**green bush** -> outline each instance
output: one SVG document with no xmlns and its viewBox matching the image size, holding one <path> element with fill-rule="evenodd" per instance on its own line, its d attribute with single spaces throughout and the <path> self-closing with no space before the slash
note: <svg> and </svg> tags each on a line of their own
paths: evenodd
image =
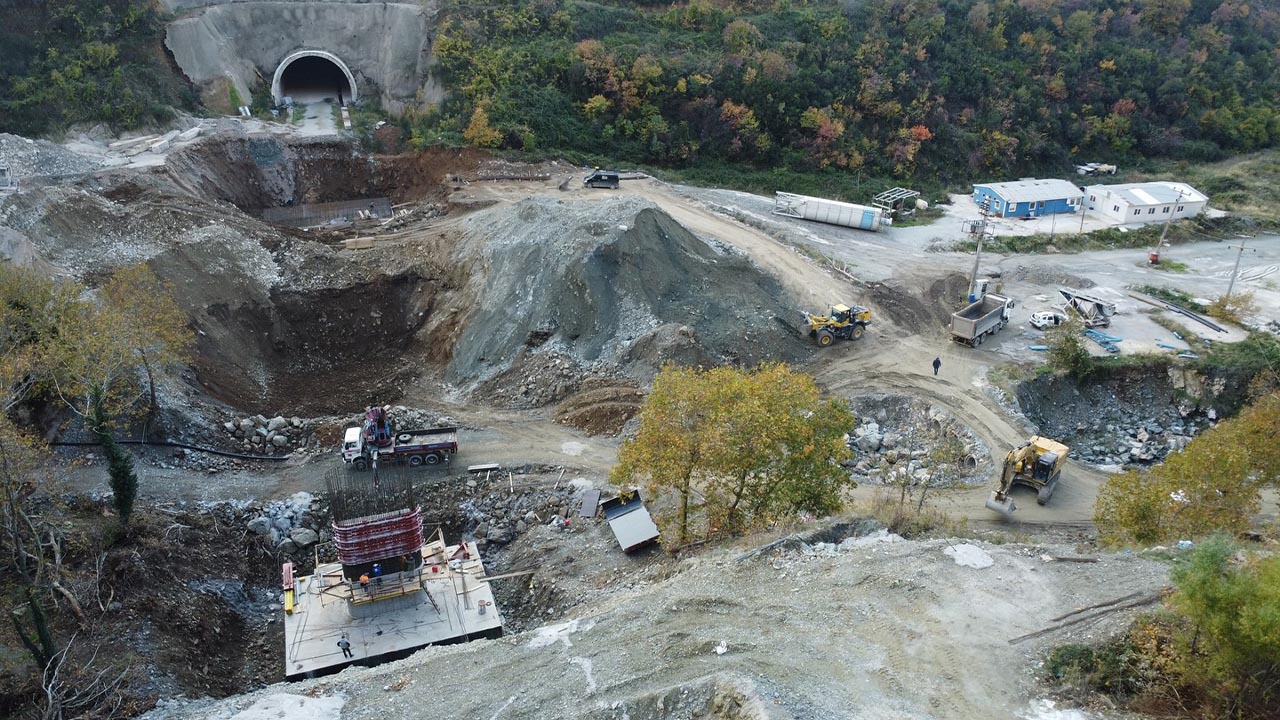
<svg viewBox="0 0 1280 720">
<path fill-rule="evenodd" d="M 1054 648 L 1045 662 L 1045 668 L 1051 681 L 1083 690 L 1121 696 L 1131 695 L 1139 691 L 1142 685 L 1140 674 L 1140 659 L 1137 649 L 1129 637 L 1125 636 L 1097 647 L 1080 644 L 1070 644 Z"/>
<path fill-rule="evenodd" d="M 1238 548 L 1227 538 L 1219 535 L 1199 545 L 1171 574 L 1177 589 L 1168 603 L 1189 621 L 1178 638 L 1177 679 L 1203 697 L 1212 715 L 1243 719 L 1273 718 L 1280 703 L 1280 556 L 1237 558 Z"/>
</svg>

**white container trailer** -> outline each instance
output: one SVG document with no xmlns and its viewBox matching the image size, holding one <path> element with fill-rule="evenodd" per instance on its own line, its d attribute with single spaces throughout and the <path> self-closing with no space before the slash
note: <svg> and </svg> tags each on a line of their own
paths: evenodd
<svg viewBox="0 0 1280 720">
<path fill-rule="evenodd" d="M 877 232 L 882 224 L 889 225 L 889 221 L 883 215 L 883 211 L 878 208 L 776 191 L 774 214 Z"/>
</svg>

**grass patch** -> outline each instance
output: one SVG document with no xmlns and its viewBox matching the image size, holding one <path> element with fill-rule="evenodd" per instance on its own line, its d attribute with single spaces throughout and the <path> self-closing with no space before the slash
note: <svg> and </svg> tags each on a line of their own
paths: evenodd
<svg viewBox="0 0 1280 720">
<path fill-rule="evenodd" d="M 1203 312 L 1206 308 L 1188 293 L 1172 288 L 1145 284 L 1132 287 L 1135 291 L 1146 294 L 1156 299 L 1175 304 L 1195 312 Z"/>
<path fill-rule="evenodd" d="M 1184 325 L 1178 322 L 1168 318 L 1153 309 L 1151 316 L 1151 320 L 1162 327 L 1177 335 L 1190 344 L 1199 339 L 1199 336 Z"/>
<path fill-rule="evenodd" d="M 901 504 L 892 488 L 887 488 L 882 492 L 877 492 L 870 502 L 868 514 L 891 532 L 908 539 L 937 534 L 950 537 L 963 535 L 967 530 L 967 523 L 965 519 L 955 520 L 940 510 L 927 506 L 917 512 L 914 500 Z"/>
<path fill-rule="evenodd" d="M 1135 264 L 1136 266 L 1149 269 L 1180 274 L 1185 273 L 1190 269 L 1187 264 L 1174 260 L 1169 260 L 1165 259 L 1153 265 L 1145 261 L 1141 261 Z"/>
<path fill-rule="evenodd" d="M 1010 363 L 996 367 L 988 371 L 986 378 L 989 383 L 1013 398 L 1015 389 L 1019 384 L 1039 375 L 1042 368 L 1048 367 L 1044 365 L 1019 364 Z"/>
<path fill-rule="evenodd" d="M 1237 343 L 1212 343 L 1207 354 L 1201 356 L 1199 364 L 1204 367 L 1231 368 L 1244 371 L 1252 376 L 1267 370 L 1280 369 L 1280 340 L 1273 335 L 1263 332 L 1253 332 L 1244 340 Z"/>
<path fill-rule="evenodd" d="M 983 244 L 984 250 L 1006 254 L 1027 254 L 1044 253 L 1049 246 L 1058 252 L 1072 254 L 1086 251 L 1149 248 L 1154 246 L 1164 231 L 1163 225 L 1149 225 L 1144 227 L 1125 230 L 1108 228 L 1080 235 L 1062 234 L 1052 236 L 1044 233 L 1021 236 L 999 236 L 985 240 Z M 1209 240 L 1215 241 L 1243 234 L 1253 234 L 1271 227 L 1280 227 L 1280 223 L 1264 224 L 1250 218 L 1231 217 L 1215 218 L 1202 216 L 1173 223 L 1165 236 L 1166 243 L 1173 245 Z M 962 252 L 973 252 L 976 248 L 976 240 L 966 239 L 953 244 L 950 249 Z M 1161 264 L 1167 264 L 1175 261 L 1163 260 Z"/>
<path fill-rule="evenodd" d="M 894 220 L 893 227 L 909 227 L 929 225 L 944 216 L 944 210 L 940 207 L 932 205 L 930 207 L 922 210 L 917 210 L 911 215 L 901 219 Z"/>
</svg>

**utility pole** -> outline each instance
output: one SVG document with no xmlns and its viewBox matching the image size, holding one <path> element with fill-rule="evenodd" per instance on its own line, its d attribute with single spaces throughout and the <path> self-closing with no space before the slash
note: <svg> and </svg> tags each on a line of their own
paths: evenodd
<svg viewBox="0 0 1280 720">
<path fill-rule="evenodd" d="M 1238 249 L 1237 259 L 1231 277 L 1228 290 L 1225 296 L 1227 300 L 1231 297 L 1240 266 L 1243 253 L 1245 249 L 1257 252 L 1255 248 L 1246 248 L 1244 242 L 1246 241 L 1242 238 L 1240 244 L 1235 246 L 1227 246 Z"/>
<path fill-rule="evenodd" d="M 979 203 L 982 216 L 981 220 L 967 223 L 967 231 L 976 238 L 976 247 L 975 258 L 970 278 L 969 295 L 969 302 L 976 302 L 977 288 L 977 277 L 983 240 L 987 235 L 989 224 L 990 198 L 985 195 Z"/>
<path fill-rule="evenodd" d="M 1180 203 L 1183 194 L 1181 188 L 1177 192 L 1177 198 L 1165 223 L 1160 236 L 1155 246 L 1152 250 L 1149 256 L 1149 264 L 1155 264 L 1159 262 L 1159 253 L 1164 244 L 1167 233 L 1173 219 L 1176 214 L 1176 209 Z"/>
</svg>

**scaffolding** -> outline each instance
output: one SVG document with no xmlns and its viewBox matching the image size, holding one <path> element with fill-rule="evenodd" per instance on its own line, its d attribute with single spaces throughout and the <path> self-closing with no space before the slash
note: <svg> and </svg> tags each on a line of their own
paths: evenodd
<svg viewBox="0 0 1280 720">
<path fill-rule="evenodd" d="M 906 207 L 906 203 L 919 197 L 920 192 L 899 187 L 895 187 L 874 196 L 872 204 L 883 211 L 888 216 L 913 214 L 915 210 L 914 203 L 910 208 Z"/>
</svg>

